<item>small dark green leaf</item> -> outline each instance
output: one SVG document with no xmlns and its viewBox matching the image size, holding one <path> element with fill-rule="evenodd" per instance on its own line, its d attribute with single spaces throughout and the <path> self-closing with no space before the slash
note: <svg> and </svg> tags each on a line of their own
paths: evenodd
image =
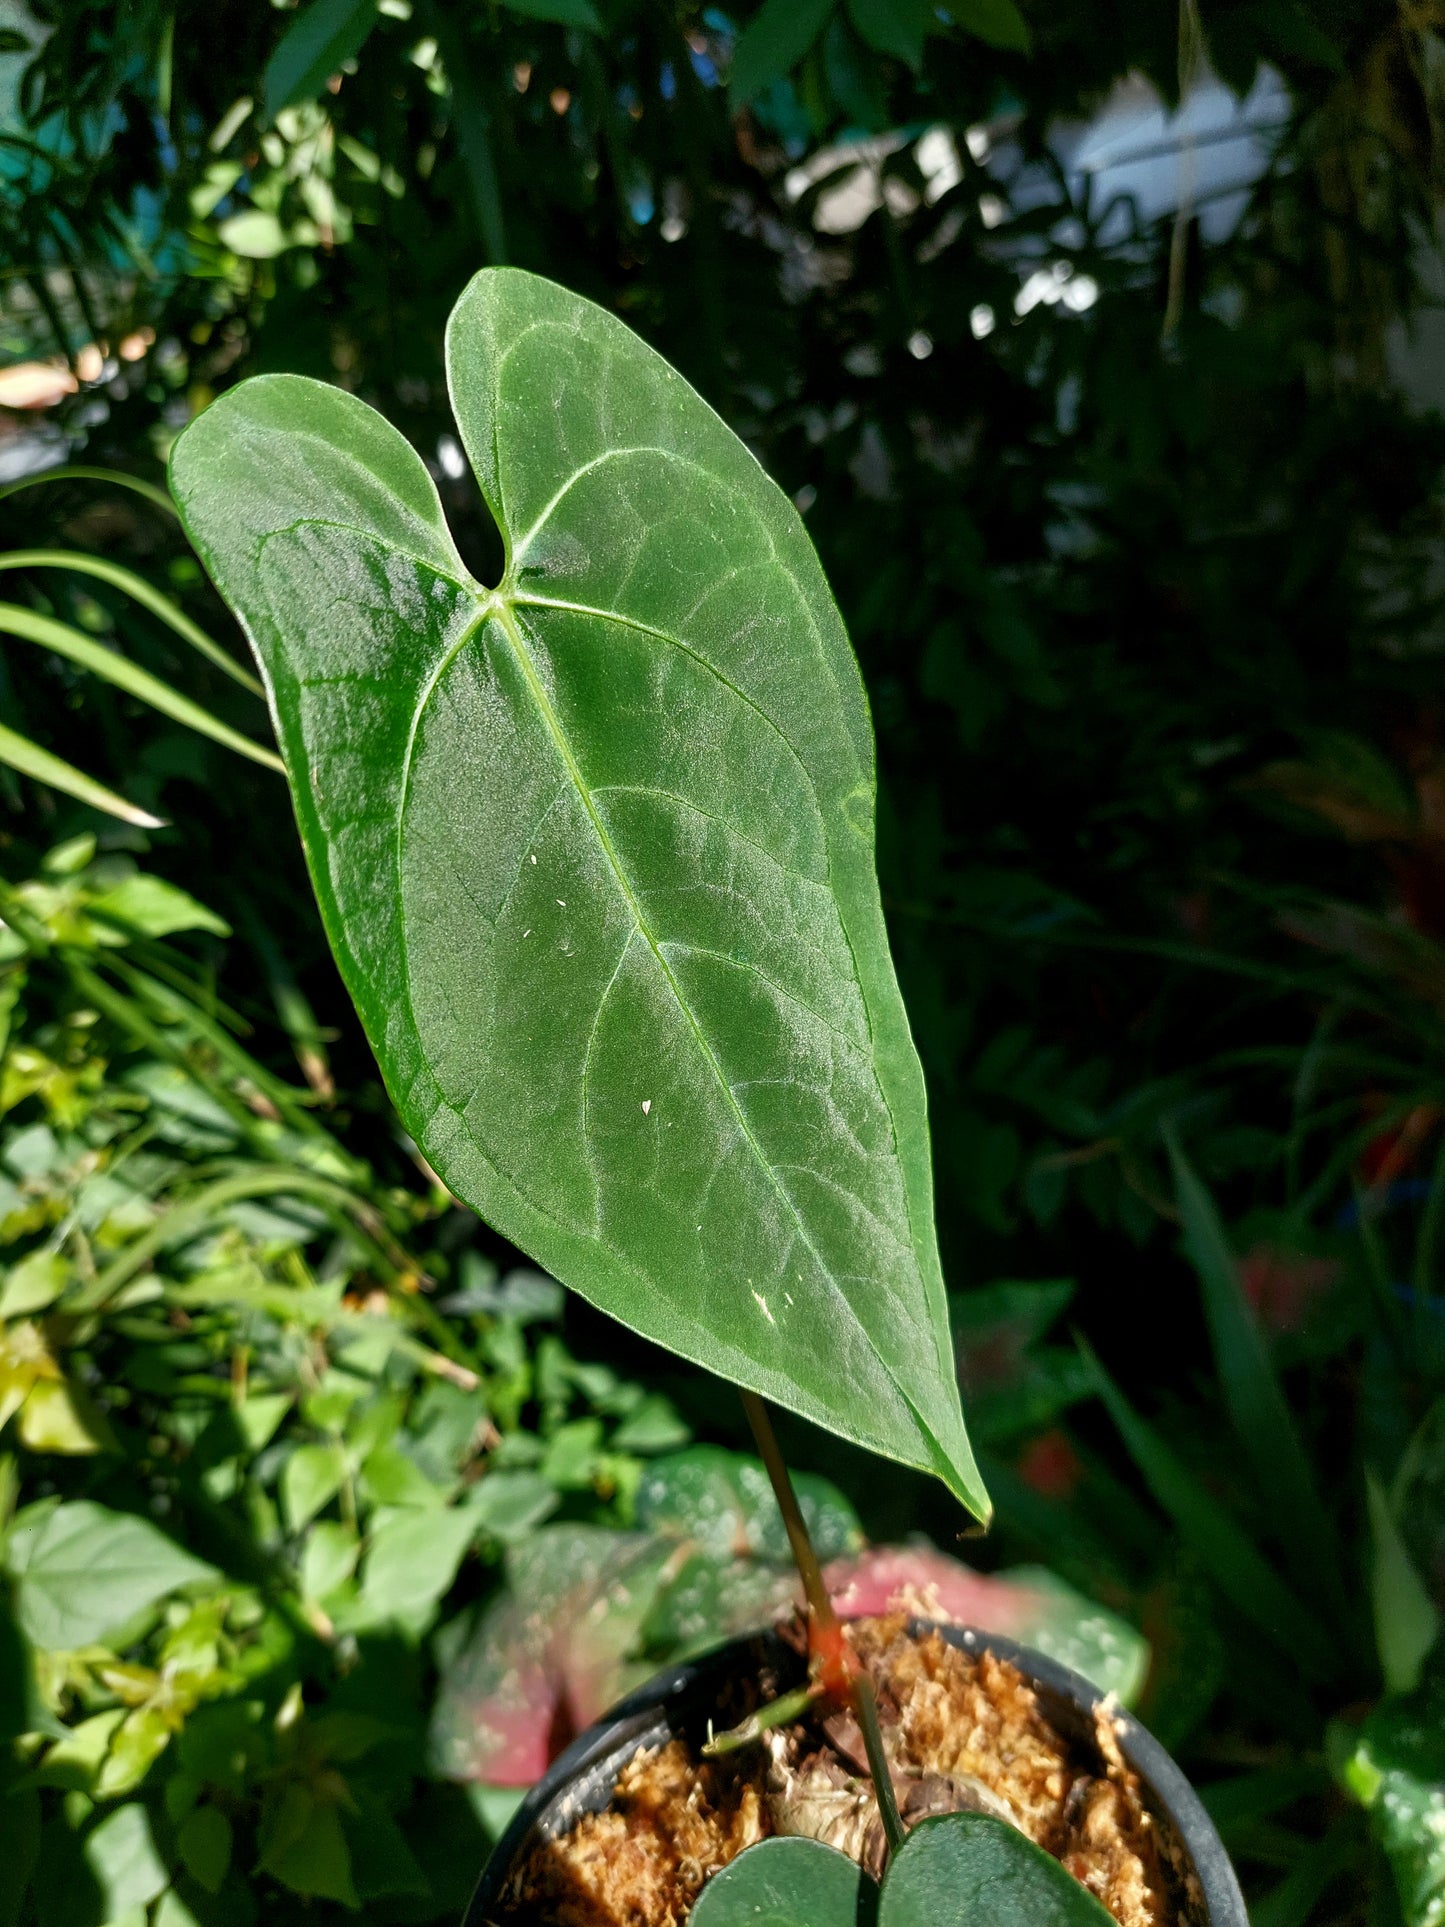
<svg viewBox="0 0 1445 1927">
<path fill-rule="evenodd" d="M 28 53 L 33 43 L 25 34 L 14 28 L 2 28 L 0 32 L 0 55 L 13 55 L 19 53 Z"/>
<path fill-rule="evenodd" d="M 349 1852 L 337 1805 L 320 1803 L 309 1789 L 295 1781 L 280 1791 L 265 1813 L 261 1829 L 259 1866 L 297 1894 L 335 1900 L 354 1910 L 358 1905 Z"/>
<path fill-rule="evenodd" d="M 767 0 L 739 38 L 733 55 L 730 79 L 730 94 L 735 104 L 745 103 L 786 75 L 807 53 L 835 8 L 836 0 Z"/>
<path fill-rule="evenodd" d="M 693 1908 L 688 1927 L 858 1927 L 871 1918 L 876 1891 L 856 1863 L 838 1851 L 813 1840 L 794 1837 L 768 1839 L 748 1849 L 707 1883 Z"/>
<path fill-rule="evenodd" d="M 294 18 L 268 61 L 263 78 L 263 109 L 268 120 L 287 107 L 320 94 L 330 76 L 358 54 L 378 20 L 377 0 L 315 0 Z"/>
<path fill-rule="evenodd" d="M 590 0 L 502 0 L 509 10 L 531 18 L 599 32 L 603 31 L 603 23 Z"/>
<path fill-rule="evenodd" d="M 1030 53 L 1032 44 L 1030 30 L 1014 0 L 950 0 L 949 11 L 957 24 L 988 45 L 1003 51 Z"/>
<path fill-rule="evenodd" d="M 893 1861 L 884 1880 L 877 1927 L 918 1927 L 975 1921 L 988 1927 L 1112 1927 L 1112 1916 L 1093 1895 L 1052 1858 L 1006 1822 L 977 1813 L 955 1813 L 924 1820 L 912 1831 Z"/>
<path fill-rule="evenodd" d="M 202 1887 L 213 1894 L 218 1892 L 230 1868 L 232 1851 L 232 1825 L 226 1815 L 215 1806 L 205 1805 L 193 1810 L 177 1832 L 177 1849 L 186 1868 Z"/>
<path fill-rule="evenodd" d="M 916 70 L 921 66 L 925 35 L 940 28 L 932 0 L 847 0 L 849 16 L 861 37 L 875 51 L 901 59 Z"/>
</svg>

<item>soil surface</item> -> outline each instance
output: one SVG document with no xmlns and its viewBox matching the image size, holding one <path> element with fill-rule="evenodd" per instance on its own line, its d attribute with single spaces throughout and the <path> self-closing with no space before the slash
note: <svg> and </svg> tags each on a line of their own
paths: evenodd
<svg viewBox="0 0 1445 1927">
<path fill-rule="evenodd" d="M 933 1633 L 915 1639 L 902 1616 L 852 1622 L 848 1639 L 875 1682 L 885 1743 L 905 1824 L 939 1812 L 970 1808 L 1008 1819 L 1092 1890 L 1122 1927 L 1190 1927 L 1204 1915 L 1198 1889 L 1146 1807 L 1106 1711 L 1097 1718 L 1096 1748 L 1073 1746 L 1044 1718 L 1028 1680 L 1008 1662 L 987 1653 L 972 1658 Z M 773 1833 L 804 1834 L 824 1840 L 877 1872 L 884 1858 L 882 1829 L 859 1735 L 850 1715 L 811 1716 L 720 1759 L 700 1759 L 682 1738 L 637 1754 L 622 1772 L 609 1810 L 583 1816 L 567 1835 L 536 1847 L 509 1884 L 505 1919 L 543 1927 L 683 1927 L 705 1881 L 748 1846 Z"/>
</svg>

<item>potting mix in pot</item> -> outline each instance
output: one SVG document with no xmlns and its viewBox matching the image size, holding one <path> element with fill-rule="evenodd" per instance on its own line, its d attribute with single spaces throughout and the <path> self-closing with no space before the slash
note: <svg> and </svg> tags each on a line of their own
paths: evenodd
<svg viewBox="0 0 1445 1927">
<path fill-rule="evenodd" d="M 1199 1896 L 1100 1715 L 1092 1748 L 1064 1742 L 1013 1667 L 887 1620 L 837 1627 L 771 1434 L 764 1397 L 895 1460 L 936 1473 L 981 1522 L 990 1509 L 964 1430 L 936 1243 L 924 1087 L 889 955 L 874 867 L 875 759 L 865 695 L 847 637 L 801 519 L 744 447 L 681 378 L 614 317 L 536 276 L 488 269 L 465 290 L 448 327 L 448 368 L 458 428 L 506 549 L 497 587 L 479 585 L 456 551 L 425 465 L 395 429 L 341 390 L 286 375 L 241 383 L 181 434 L 171 484 L 192 541 L 247 631 L 264 675 L 313 880 L 333 948 L 407 1129 L 452 1192 L 571 1287 L 636 1330 L 741 1386 L 806 1585 L 809 1686 L 775 1705 L 767 1678 L 738 1682 L 737 1730 L 708 1758 L 680 1739 L 638 1754 L 622 1772 L 609 1809 L 522 1857 L 508 1888 L 514 1918 L 560 1922 L 849 1924 L 1066 1922 L 1179 1923 L 1198 1918 Z"/>
</svg>

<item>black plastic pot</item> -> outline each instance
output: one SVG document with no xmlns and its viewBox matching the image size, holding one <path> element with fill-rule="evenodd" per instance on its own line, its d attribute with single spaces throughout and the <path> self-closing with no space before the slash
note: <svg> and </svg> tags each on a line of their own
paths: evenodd
<svg viewBox="0 0 1445 1927">
<path fill-rule="evenodd" d="M 772 1633 L 731 1642 L 704 1656 L 661 1672 L 576 1739 L 528 1793 L 484 1868 L 462 1927 L 495 1927 L 509 1875 L 538 1839 L 552 1839 L 568 1831 L 582 1814 L 607 1807 L 619 1772 L 635 1752 L 678 1735 L 698 1743 L 730 1685 L 769 1669 L 785 1686 L 801 1677 L 798 1656 Z M 1249 1927 L 1247 1912 L 1231 1863 L 1212 1823 L 1192 1787 L 1164 1748 L 1130 1715 L 1115 1716 L 1121 1751 L 1140 1779 L 1149 1808 L 1171 1835 L 1197 1878 L 1205 1908 L 1190 1927 Z M 1018 1667 L 1037 1691 L 1041 1710 L 1063 1736 L 1087 1750 L 1094 1747 L 1094 1715 L 1101 1696 L 1089 1682 L 1059 1663 L 998 1635 L 942 1624 L 935 1629 L 950 1643 L 972 1654 L 986 1649 Z"/>
</svg>

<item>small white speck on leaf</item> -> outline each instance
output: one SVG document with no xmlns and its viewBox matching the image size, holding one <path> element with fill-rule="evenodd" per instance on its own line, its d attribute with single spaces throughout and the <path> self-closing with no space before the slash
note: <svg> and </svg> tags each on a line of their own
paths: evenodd
<svg viewBox="0 0 1445 1927">
<path fill-rule="evenodd" d="M 559 907 L 566 907 L 565 900 L 557 899 L 556 901 Z"/>
<path fill-rule="evenodd" d="M 535 854 L 530 854 L 529 859 L 530 863 L 535 866 L 537 863 L 537 858 Z"/>
<path fill-rule="evenodd" d="M 530 936 L 532 933 L 531 929 L 527 929 L 522 933 L 524 939 Z"/>
<path fill-rule="evenodd" d="M 754 1289 L 752 1294 L 764 1316 L 771 1325 L 775 1326 L 776 1322 L 764 1296 Z"/>
<path fill-rule="evenodd" d="M 650 1112 L 652 1099 L 642 1100 L 641 1108 L 645 1116 Z"/>
</svg>

